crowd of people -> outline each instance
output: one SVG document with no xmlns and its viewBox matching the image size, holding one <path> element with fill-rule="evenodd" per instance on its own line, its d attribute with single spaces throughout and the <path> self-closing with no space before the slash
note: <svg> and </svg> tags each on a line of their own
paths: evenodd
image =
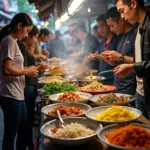
<svg viewBox="0 0 150 150">
<path fill-rule="evenodd" d="M 112 70 L 114 71 L 103 74 L 106 78 L 105 83 L 116 86 L 116 90 L 113 92 L 134 95 L 135 103 L 133 106 L 142 111 L 142 113 L 148 120 L 150 116 L 150 66 L 150 43 L 149 45 L 150 37 L 150 16 L 145 7 L 144 7 L 144 0 L 116 0 L 116 7 L 110 8 L 105 14 L 98 16 L 96 20 L 97 24 L 93 29 L 93 35 L 86 30 L 85 24 L 81 23 L 74 23 L 69 26 L 69 31 L 62 37 L 60 31 L 56 31 L 55 35 L 46 28 L 38 29 L 33 23 L 30 17 L 24 13 L 20 13 L 14 16 L 10 23 L 1 29 L 0 34 L 0 103 L 4 116 L 4 125 L 3 150 L 14 150 L 15 137 L 16 139 L 16 146 L 17 150 L 26 150 L 26 146 L 30 150 L 34 149 L 32 128 L 34 115 L 34 110 L 37 94 L 37 78 L 40 72 L 44 71 L 47 66 L 41 62 L 49 60 L 48 58 L 56 57 L 73 60 L 78 63 L 80 63 L 90 68 L 98 70 L 99 72 Z M 46 44 L 42 47 L 41 42 Z"/>
</svg>

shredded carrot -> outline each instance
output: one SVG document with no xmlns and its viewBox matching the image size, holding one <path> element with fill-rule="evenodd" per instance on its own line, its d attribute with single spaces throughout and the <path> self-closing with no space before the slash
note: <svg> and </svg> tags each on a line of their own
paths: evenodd
<svg viewBox="0 0 150 150">
<path fill-rule="evenodd" d="M 116 130 L 111 133 L 109 133 L 105 135 L 108 139 L 109 142 L 114 145 L 120 146 L 126 148 L 138 148 L 136 149 L 143 148 L 150 148 L 150 132 L 149 132 L 143 127 L 138 126 L 134 125 L 129 125 L 122 127 Z"/>
</svg>

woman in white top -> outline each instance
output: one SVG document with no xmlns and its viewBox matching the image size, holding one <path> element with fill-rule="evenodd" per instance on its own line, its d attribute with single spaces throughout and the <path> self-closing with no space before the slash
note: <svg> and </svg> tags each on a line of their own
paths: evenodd
<svg viewBox="0 0 150 150">
<path fill-rule="evenodd" d="M 3 150 L 14 150 L 14 145 L 16 134 L 17 136 L 17 142 L 16 146 L 17 150 L 25 150 L 26 148 L 26 138 L 27 140 L 26 133 L 27 133 L 26 128 L 26 121 L 27 117 L 25 104 L 24 99 L 25 74 L 26 75 L 33 78 L 37 76 L 38 72 L 36 67 L 30 67 L 24 68 L 23 66 L 24 60 L 21 52 L 18 46 L 17 41 L 17 40 L 21 40 L 26 37 L 27 37 L 33 26 L 32 20 L 30 18 L 27 14 L 23 13 L 18 13 L 20 14 L 15 15 L 9 24 L 3 28 L 0 32 L 0 102 L 4 116 L 4 129 L 3 146 Z"/>
</svg>

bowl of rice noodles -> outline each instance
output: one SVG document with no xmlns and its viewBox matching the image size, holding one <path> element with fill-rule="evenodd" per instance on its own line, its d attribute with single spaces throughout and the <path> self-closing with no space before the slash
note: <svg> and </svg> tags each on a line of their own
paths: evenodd
<svg viewBox="0 0 150 150">
<path fill-rule="evenodd" d="M 65 128 L 62 128 L 59 120 L 56 119 L 48 122 L 41 127 L 40 130 L 41 134 L 45 137 L 50 139 L 52 143 L 56 144 L 65 145 L 78 145 L 83 144 L 95 137 L 102 128 L 102 127 L 103 126 L 98 123 L 94 123 L 94 122 L 87 119 L 88 118 L 80 117 L 71 117 L 67 118 L 64 118 L 63 121 L 65 122 L 66 126 Z"/>
</svg>

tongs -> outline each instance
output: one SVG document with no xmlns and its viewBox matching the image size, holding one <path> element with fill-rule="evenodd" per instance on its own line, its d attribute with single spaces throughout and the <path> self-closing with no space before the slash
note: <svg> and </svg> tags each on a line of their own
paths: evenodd
<svg viewBox="0 0 150 150">
<path fill-rule="evenodd" d="M 100 76 L 102 74 L 106 73 L 113 72 L 113 70 L 109 70 L 100 72 L 99 73 L 98 75 Z"/>
</svg>

